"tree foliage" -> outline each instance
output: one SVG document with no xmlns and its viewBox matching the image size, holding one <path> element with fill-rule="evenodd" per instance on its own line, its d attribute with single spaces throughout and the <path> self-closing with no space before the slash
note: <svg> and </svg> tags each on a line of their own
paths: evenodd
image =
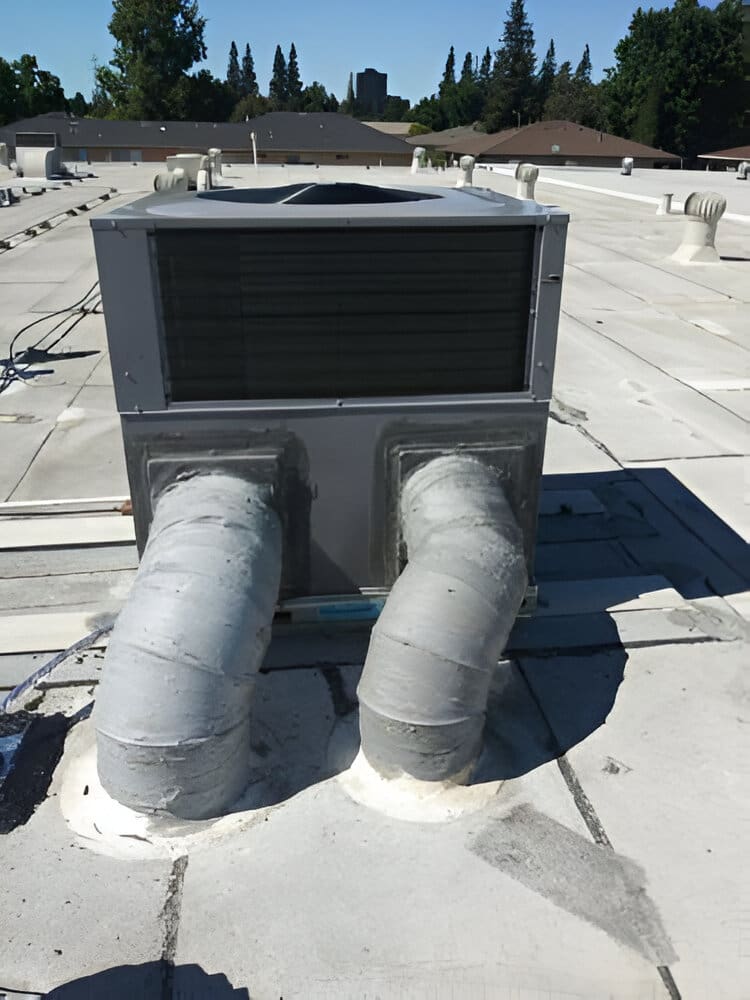
<svg viewBox="0 0 750 1000">
<path fill-rule="evenodd" d="M 239 55 L 236 43 L 233 39 L 230 48 L 226 78 L 226 82 L 238 100 L 242 93 L 242 76 L 239 61 Z"/>
<path fill-rule="evenodd" d="M 538 108 L 544 109 L 547 102 L 551 94 L 554 82 L 558 72 L 554 39 L 551 39 L 546 55 L 541 65 L 537 78 L 537 104 Z"/>
<path fill-rule="evenodd" d="M 294 111 L 298 111 L 302 110 L 302 93 L 303 89 L 302 82 L 300 78 L 299 67 L 296 48 L 292 41 L 287 62 L 287 104 L 288 110 Z"/>
<path fill-rule="evenodd" d="M 534 50 L 534 33 L 526 12 L 524 0 L 511 0 L 493 70 L 487 103 L 483 115 L 483 121 L 487 131 L 496 131 L 516 124 L 519 114 L 522 121 L 528 122 L 536 116 L 536 83 L 535 76 L 536 58 Z"/>
<path fill-rule="evenodd" d="M 273 64 L 272 75 L 269 87 L 269 98 L 276 109 L 282 109 L 286 104 L 288 97 L 288 89 L 287 66 L 285 58 L 281 49 L 280 45 L 277 44 Z"/>
<path fill-rule="evenodd" d="M 243 97 L 254 96 L 259 95 L 259 87 L 255 70 L 254 61 L 249 43 L 246 43 L 245 52 L 242 59 L 240 86 L 240 91 Z"/>
<path fill-rule="evenodd" d="M 108 66 L 99 66 L 96 71 L 96 81 L 102 96 L 110 101 L 113 112 L 117 117 L 139 119 L 169 119 L 184 105 L 187 71 L 207 56 L 204 38 L 205 19 L 200 15 L 196 0 L 113 0 L 113 14 L 108 27 L 115 40 L 114 55 Z M 205 87 L 205 79 L 196 84 L 199 91 Z"/>
<path fill-rule="evenodd" d="M 334 94 L 329 94 L 324 86 L 317 81 L 314 81 L 301 91 L 300 98 L 300 105 L 299 110 L 307 113 L 314 112 L 335 112 L 339 110 L 339 104 Z"/>
<path fill-rule="evenodd" d="M 50 72 L 39 68 L 35 55 L 25 53 L 11 63 L 0 57 L 0 124 L 47 113 L 53 111 L 64 111 L 69 109 L 69 105 L 58 77 Z"/>
<path fill-rule="evenodd" d="M 348 82 L 346 96 L 340 107 L 340 111 L 345 114 L 354 116 L 355 112 L 355 96 L 353 78 L 353 73 L 350 72 Z"/>
<path fill-rule="evenodd" d="M 615 48 L 616 65 L 609 70 L 603 87 L 608 118 L 614 131 L 640 141 L 688 157 L 738 141 L 743 112 L 747 97 L 744 80 L 742 53 L 742 17 L 740 0 L 721 0 L 714 10 L 699 5 L 697 0 L 675 0 L 673 7 L 660 10 L 636 10 L 627 35 Z"/>
</svg>

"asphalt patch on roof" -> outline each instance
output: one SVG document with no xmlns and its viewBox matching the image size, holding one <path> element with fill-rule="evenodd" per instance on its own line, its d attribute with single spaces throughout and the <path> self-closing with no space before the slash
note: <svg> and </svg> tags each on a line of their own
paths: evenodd
<svg viewBox="0 0 750 1000">
<path fill-rule="evenodd" d="M 70 720 L 60 713 L 45 716 L 23 711 L 0 715 L 0 834 L 7 834 L 28 822 L 39 804 L 46 798 L 55 769 L 62 755 Z"/>
</svg>

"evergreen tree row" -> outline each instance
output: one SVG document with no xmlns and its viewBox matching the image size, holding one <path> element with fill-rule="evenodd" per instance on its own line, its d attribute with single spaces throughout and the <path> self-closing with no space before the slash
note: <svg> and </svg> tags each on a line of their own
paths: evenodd
<svg viewBox="0 0 750 1000">
<path fill-rule="evenodd" d="M 537 70 L 534 33 L 523 0 L 511 0 L 497 50 L 493 54 L 488 46 L 480 60 L 467 52 L 457 79 L 455 49 L 451 47 L 437 92 L 421 100 L 405 117 L 415 123 L 415 130 L 436 131 L 473 123 L 490 133 L 543 120 L 565 120 L 608 131 L 691 158 L 704 151 L 735 145 L 748 140 L 747 130 L 743 130 L 743 111 L 750 106 L 750 94 L 743 70 L 741 0 L 721 0 L 712 11 L 695 0 L 673 0 L 673 7 L 635 11 L 627 36 L 615 47 L 615 66 L 606 70 L 603 82 L 593 83 L 591 53 L 587 43 L 575 69 L 569 60 L 558 65 L 554 39 Z"/>
<path fill-rule="evenodd" d="M 586 44 L 578 63 L 558 62 L 553 39 L 537 68 L 534 34 L 523 0 L 511 0 L 496 51 L 487 46 L 481 56 L 466 52 L 459 70 L 454 46 L 450 48 L 438 90 L 409 109 L 408 101 L 388 97 L 383 119 L 411 121 L 415 130 L 435 131 L 476 122 L 488 133 L 544 119 L 562 119 L 605 130 L 689 157 L 705 151 L 748 141 L 742 129 L 744 111 L 750 106 L 750 94 L 744 77 L 741 0 L 720 0 L 712 10 L 695 0 L 672 0 L 672 7 L 635 11 L 627 34 L 615 48 L 615 64 L 598 84 L 592 80 L 591 54 Z M 27 53 L 12 63 L 0 58 L 0 124 L 54 110 L 112 118 L 222 121 L 243 120 L 271 110 L 340 111 L 358 116 L 352 74 L 342 106 L 317 80 L 304 87 L 294 43 L 286 56 L 277 45 L 267 97 L 261 93 L 249 43 L 241 58 L 236 42 L 231 43 L 225 79 L 217 79 L 208 70 L 190 71 L 206 57 L 205 24 L 196 0 L 114 0 L 109 29 L 115 41 L 113 56 L 108 65 L 95 65 L 95 85 L 90 105 L 80 93 L 67 100 L 57 77 L 39 68 L 35 57 Z"/>
</svg>

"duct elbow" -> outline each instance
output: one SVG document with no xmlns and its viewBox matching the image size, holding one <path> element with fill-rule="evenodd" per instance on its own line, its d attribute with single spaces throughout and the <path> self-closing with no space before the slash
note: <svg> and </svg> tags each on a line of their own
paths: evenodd
<svg viewBox="0 0 750 1000">
<path fill-rule="evenodd" d="M 281 575 L 281 526 L 265 488 L 230 475 L 198 476 L 175 483 L 163 493 L 157 503 L 149 538 L 130 596 L 113 630 L 95 710 L 99 777 L 105 790 L 118 801 L 140 811 L 165 811 L 184 818 L 198 819 L 219 815 L 239 797 L 247 781 L 250 746 L 249 716 L 254 682 L 268 644 Z"/>
<path fill-rule="evenodd" d="M 359 691 L 362 750 L 370 765 L 388 778 L 407 773 L 423 780 L 466 780 L 480 753 L 491 674 L 504 648 L 524 596 L 528 581 L 522 535 L 496 473 L 477 459 L 452 454 L 432 461 L 415 472 L 405 485 L 401 501 L 402 528 L 409 555 L 408 564 L 394 586 L 373 632 Z"/>
</svg>

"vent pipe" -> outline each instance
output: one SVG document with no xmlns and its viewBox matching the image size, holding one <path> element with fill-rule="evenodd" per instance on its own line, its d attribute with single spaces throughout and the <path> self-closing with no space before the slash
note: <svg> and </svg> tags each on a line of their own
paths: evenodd
<svg viewBox="0 0 750 1000">
<path fill-rule="evenodd" d="M 720 194 L 712 192 L 692 192 L 685 201 L 684 212 L 687 220 L 681 244 L 671 258 L 680 263 L 718 263 L 721 259 L 715 247 L 715 241 L 718 224 L 726 209 L 726 199 Z"/>
<path fill-rule="evenodd" d="M 456 188 L 473 187 L 473 172 L 475 164 L 475 158 L 469 155 L 461 156 L 459 163 L 461 172 L 456 183 Z"/>
<path fill-rule="evenodd" d="M 250 748 L 249 716 L 255 678 L 268 644 L 281 573 L 281 523 L 270 503 L 270 489 L 222 473 L 179 480 L 162 493 L 157 503 L 148 540 L 129 599 L 118 618 L 111 637 L 94 714 L 97 739 L 99 777 L 105 790 L 118 801 L 140 811 L 166 811 L 182 818 L 199 819 L 220 815 L 238 798 L 247 783 Z"/>
<path fill-rule="evenodd" d="M 411 174 L 416 174 L 420 168 L 421 160 L 425 153 L 425 148 L 420 146 L 414 147 L 410 170 Z"/>
<path fill-rule="evenodd" d="M 535 196 L 535 185 L 537 181 L 539 172 L 539 168 L 535 165 L 528 163 L 519 163 L 516 168 L 515 173 L 515 178 L 517 182 L 516 198 L 524 200 L 534 200 Z"/>
<path fill-rule="evenodd" d="M 747 180 L 750 173 L 750 162 L 746 161 L 743 161 L 738 164 L 737 171 L 737 175 L 736 179 L 741 180 Z"/>
<path fill-rule="evenodd" d="M 634 164 L 634 159 L 631 157 L 623 157 L 621 164 L 621 175 L 628 176 L 632 175 L 632 172 Z"/>
<path fill-rule="evenodd" d="M 657 210 L 656 214 L 660 216 L 672 214 L 671 213 L 673 193 L 664 193 L 662 196 L 661 201 Z"/>
<path fill-rule="evenodd" d="M 178 194 L 188 191 L 188 181 L 185 172 L 182 168 L 173 168 L 175 169 L 160 172 L 155 175 L 153 183 L 155 192 Z"/>
<path fill-rule="evenodd" d="M 425 780 L 465 782 L 480 752 L 491 675 L 504 648 L 526 591 L 527 574 L 521 533 L 496 472 L 471 456 L 449 455 L 433 460 L 413 473 L 404 486 L 400 508 L 402 531 L 408 550 L 408 564 L 396 582 L 373 631 L 359 690 L 362 751 L 369 764 L 384 777 L 397 777 L 404 773 Z"/>
</svg>

